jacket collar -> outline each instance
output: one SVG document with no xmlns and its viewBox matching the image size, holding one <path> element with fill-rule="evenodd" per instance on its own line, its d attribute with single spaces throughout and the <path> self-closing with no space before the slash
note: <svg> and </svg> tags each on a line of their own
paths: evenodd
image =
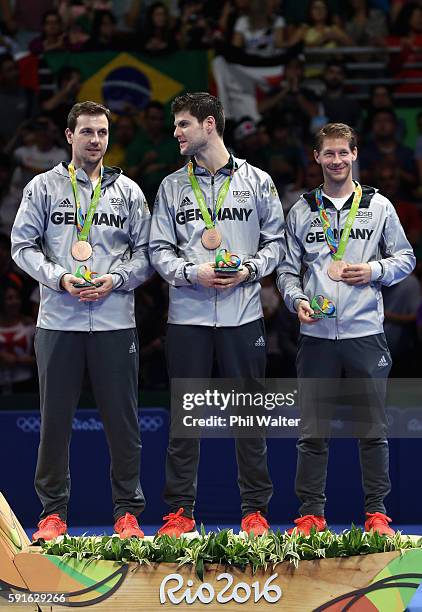
<svg viewBox="0 0 422 612">
<path fill-rule="evenodd" d="M 236 158 L 230 153 L 229 159 L 226 165 L 217 170 L 216 174 L 222 173 L 220 174 L 230 175 L 230 174 L 234 168 L 235 172 L 239 167 L 245 160 L 240 159 Z M 198 165 L 195 158 L 191 157 L 190 161 L 192 161 L 193 165 L 194 173 L 200 175 L 205 175 L 212 176 L 209 170 L 203 167 Z"/>
<path fill-rule="evenodd" d="M 377 191 L 377 189 L 366 185 L 362 185 L 362 198 L 359 205 L 359 208 L 368 208 L 371 200 L 373 196 Z M 316 202 L 315 193 L 316 195 L 317 187 L 315 189 L 309 192 L 302 195 L 303 199 L 308 203 L 312 212 L 318 212 L 318 208 Z M 323 198 L 324 208 L 335 208 L 333 203 L 327 198 L 324 195 Z M 350 209 L 353 199 L 353 193 L 345 203 L 341 209 Z M 322 188 L 322 185 L 319 186 Z"/>
<path fill-rule="evenodd" d="M 111 167 L 103 166 L 102 183 L 102 188 L 112 183 L 122 174 L 122 170 L 117 167 Z M 90 183 L 90 179 L 82 168 L 78 168 L 76 171 L 77 180 L 81 182 L 86 184 Z M 65 161 L 55 167 L 59 173 L 68 177 L 68 168 L 69 162 Z"/>
</svg>

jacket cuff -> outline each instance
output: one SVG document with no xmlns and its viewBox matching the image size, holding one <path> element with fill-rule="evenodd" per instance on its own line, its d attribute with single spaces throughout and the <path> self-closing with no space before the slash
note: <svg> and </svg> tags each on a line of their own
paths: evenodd
<svg viewBox="0 0 422 612">
<path fill-rule="evenodd" d="M 199 266 L 196 264 L 187 263 L 184 267 L 183 272 L 184 275 L 189 284 L 195 284 L 197 283 L 198 271 Z"/>
<path fill-rule="evenodd" d="M 123 276 L 118 273 L 115 272 L 110 275 L 112 275 L 113 285 L 113 290 L 115 290 L 119 288 L 123 285 L 124 281 L 124 280 Z"/>
<path fill-rule="evenodd" d="M 381 279 L 384 275 L 384 268 L 382 264 L 378 261 L 370 261 L 372 262 L 368 262 L 371 269 L 371 282 L 374 282 L 382 280 Z"/>
</svg>

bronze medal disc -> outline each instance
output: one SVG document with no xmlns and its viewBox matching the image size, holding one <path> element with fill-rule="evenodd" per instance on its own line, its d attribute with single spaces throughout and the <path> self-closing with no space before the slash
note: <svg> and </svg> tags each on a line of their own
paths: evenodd
<svg viewBox="0 0 422 612">
<path fill-rule="evenodd" d="M 71 253 L 74 259 L 78 261 L 86 261 L 91 257 L 92 253 L 92 248 L 88 241 L 80 240 L 72 244 Z"/>
<path fill-rule="evenodd" d="M 204 229 L 201 238 L 202 245 L 209 250 L 214 250 L 218 248 L 221 244 L 222 240 L 221 234 L 219 232 L 216 228 L 212 228 L 208 229 Z"/>
<path fill-rule="evenodd" d="M 343 271 L 344 271 L 348 264 L 345 262 L 341 260 L 336 260 L 331 262 L 328 268 L 327 272 L 329 277 L 334 281 L 338 282 L 342 280 L 341 276 Z"/>
</svg>

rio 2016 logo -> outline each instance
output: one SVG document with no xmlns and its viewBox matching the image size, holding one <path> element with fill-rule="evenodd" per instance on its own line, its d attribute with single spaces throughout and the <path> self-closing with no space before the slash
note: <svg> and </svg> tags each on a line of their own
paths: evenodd
<svg viewBox="0 0 422 612">
<path fill-rule="evenodd" d="M 204 604 L 215 602 L 223 604 L 233 601 L 240 604 L 248 602 L 252 596 L 255 603 L 263 599 L 269 603 L 275 603 L 281 599 L 282 595 L 282 591 L 279 586 L 271 583 L 279 574 L 274 574 L 267 579 L 261 590 L 259 582 L 255 581 L 250 585 L 245 582 L 239 582 L 233 587 L 233 576 L 228 573 L 221 573 L 216 577 L 216 581 L 226 581 L 222 588 L 217 594 L 213 586 L 209 583 L 205 582 L 200 585 L 196 590 L 191 590 L 194 584 L 192 580 L 187 580 L 187 589 L 180 591 L 184 586 L 184 579 L 180 574 L 174 573 L 165 577 L 162 581 L 160 587 L 160 603 L 165 604 L 167 600 L 173 604 L 177 605 L 183 602 L 187 604 L 192 604 L 197 600 Z M 169 585 L 168 583 L 173 581 L 177 584 Z"/>
</svg>

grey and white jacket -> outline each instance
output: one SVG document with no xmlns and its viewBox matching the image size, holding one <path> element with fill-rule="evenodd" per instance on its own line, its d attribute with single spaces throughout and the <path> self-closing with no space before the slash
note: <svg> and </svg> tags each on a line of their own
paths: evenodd
<svg viewBox="0 0 422 612">
<path fill-rule="evenodd" d="M 370 284 L 355 286 L 331 280 L 326 272 L 332 260 L 323 230 L 315 200 L 315 190 L 302 196 L 291 209 L 287 218 L 284 257 L 277 269 L 277 284 L 288 308 L 294 313 L 299 299 L 311 301 L 315 295 L 322 295 L 333 301 L 337 310 L 337 317 L 322 319 L 313 325 L 301 325 L 301 334 L 330 339 L 354 338 L 382 333 L 384 314 L 381 285 L 389 286 L 399 282 L 412 272 L 416 262 L 412 248 L 408 241 L 392 203 L 374 188 L 363 186 L 363 194 L 345 251 L 344 260 L 350 263 L 369 263 L 372 271 Z M 351 207 L 353 195 L 338 212 L 332 202 L 324 196 L 324 205 L 332 228 L 336 237 L 343 229 Z"/>
<path fill-rule="evenodd" d="M 166 177 L 160 185 L 153 212 L 150 240 L 150 256 L 152 264 L 158 272 L 170 285 L 169 323 L 223 327 L 242 325 L 262 317 L 259 279 L 271 273 L 281 258 L 284 218 L 281 204 L 272 180 L 268 174 L 240 159 L 232 158 L 228 164 L 213 175 L 207 170 L 195 164 L 194 171 L 210 212 L 214 211 L 219 190 L 229 174 L 234 163 L 236 168 L 226 197 L 217 217 L 216 226 L 222 236 L 221 248 L 226 248 L 240 257 L 243 263 L 249 262 L 256 275 L 253 281 L 239 284 L 231 289 L 218 290 L 204 287 L 197 282 L 198 266 L 203 263 L 214 261 L 216 252 L 205 249 L 200 241 L 205 225 L 188 177 L 186 166 Z"/>
<path fill-rule="evenodd" d="M 22 200 L 12 230 L 12 256 L 17 265 L 40 283 L 40 305 L 37 326 L 45 329 L 69 331 L 108 331 L 135 327 L 133 290 L 153 273 L 148 256 L 148 241 L 151 218 L 144 195 L 136 183 L 123 175 L 120 169 L 104 167 L 101 193 L 88 238 L 93 248 L 93 255 L 87 262 L 78 262 L 71 256 L 71 246 L 77 240 L 76 209 L 72 188 L 66 163 L 61 163 L 49 171 L 38 175 L 25 187 Z M 107 273 L 113 273 L 114 290 L 107 296 L 97 302 L 82 303 L 61 288 L 60 281 L 65 273 L 74 273 L 81 263 L 99 275 Z M 92 183 L 82 168 L 77 168 L 77 178 L 83 215 L 87 213 L 92 197 Z"/>
</svg>

